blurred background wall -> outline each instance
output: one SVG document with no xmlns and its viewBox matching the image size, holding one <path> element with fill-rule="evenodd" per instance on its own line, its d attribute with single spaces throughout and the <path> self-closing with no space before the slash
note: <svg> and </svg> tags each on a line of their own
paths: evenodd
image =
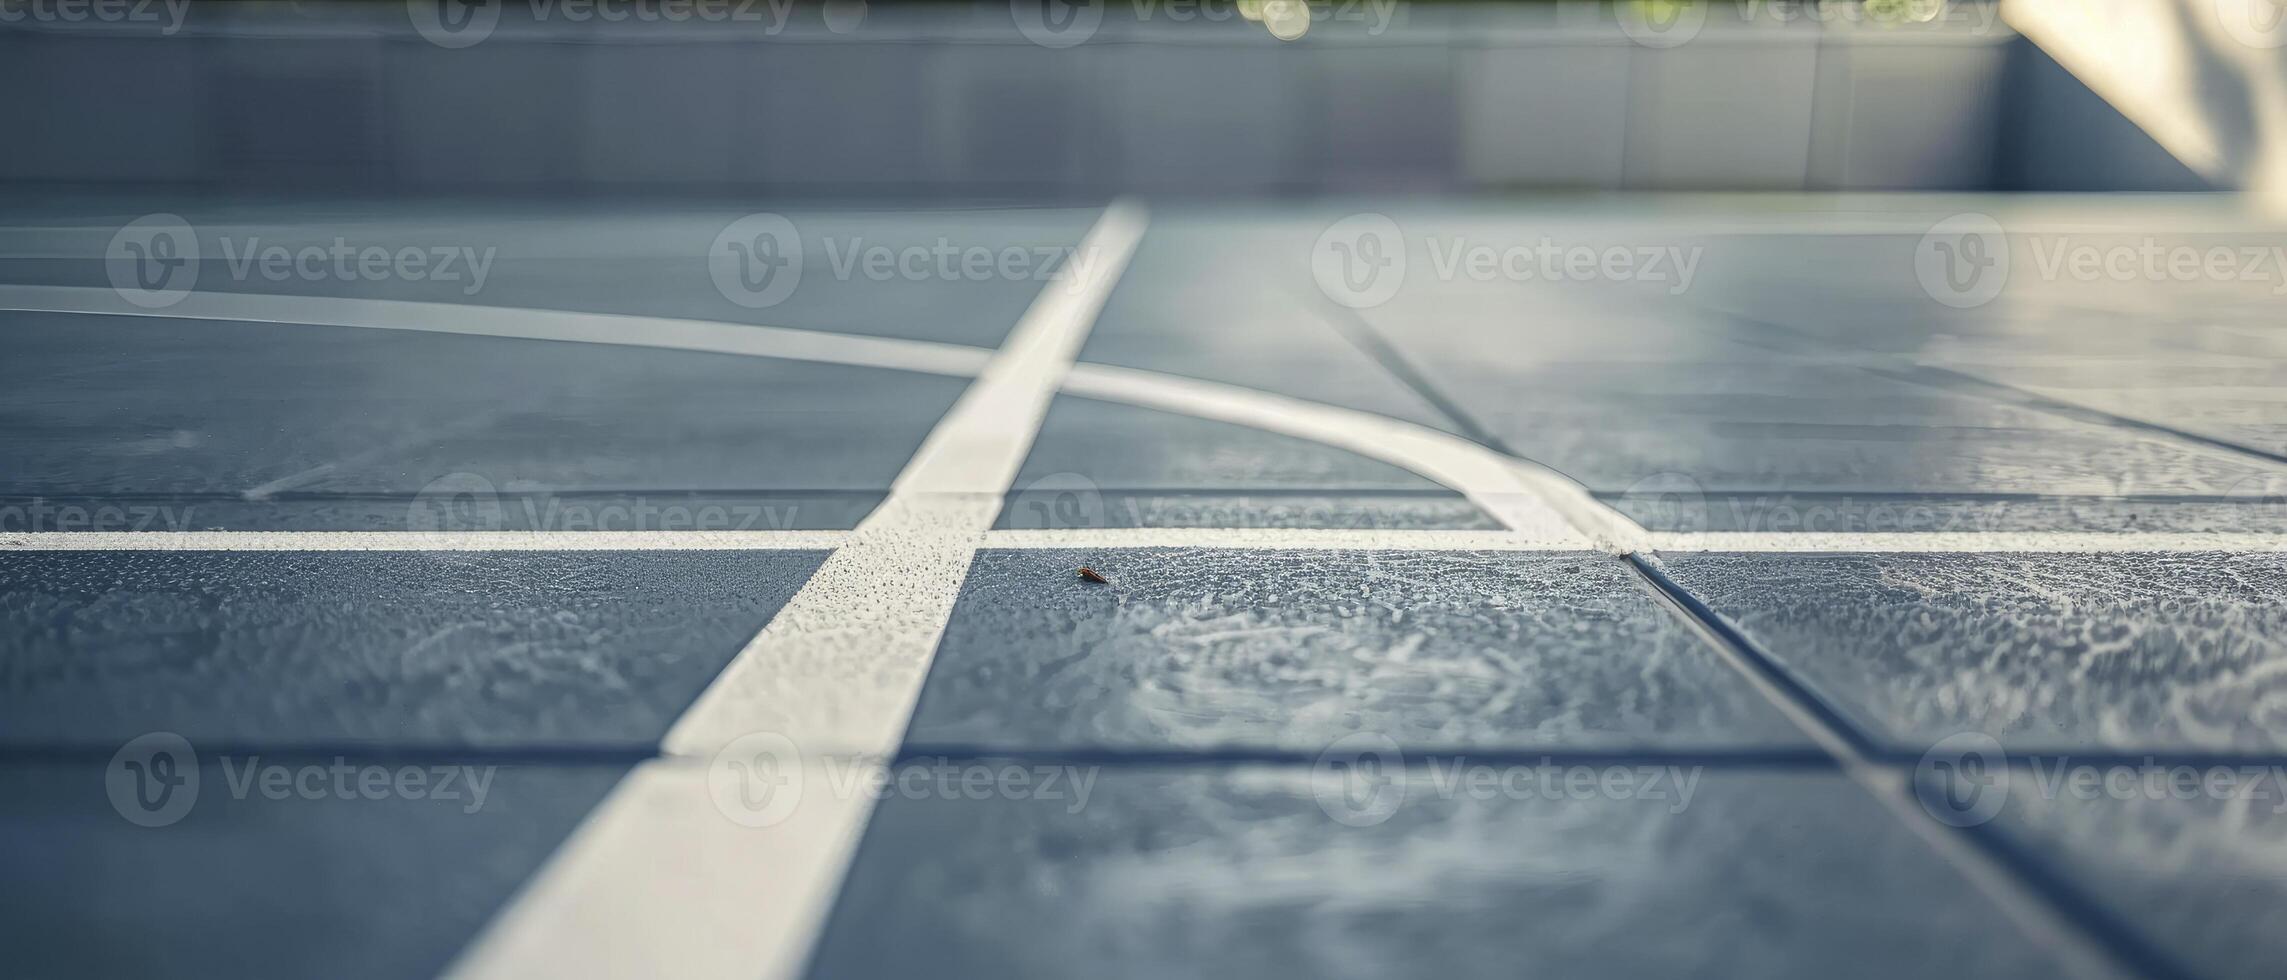
<svg viewBox="0 0 2287 980">
<path fill-rule="evenodd" d="M 1380 0 L 1265 5 L 1167 0 L 900 5 L 721 0 L 720 17 L 663 14 L 675 0 L 563 0 L 251 3 L 122 0 L 150 17 L 26 16 L 28 0 L 0 0 L 17 14 L 0 20 L 1 180 L 398 193 L 765 192 L 804 195 L 1094 196 L 1120 190 L 1203 195 L 1409 190 L 2185 190 L 2258 186 L 2272 165 L 2268 109 L 2201 121 L 2205 145 L 2167 124 L 2222 88 L 2239 96 L 2207 104 L 2254 106 L 2284 79 L 2279 50 L 2195 25 L 2220 0 L 2126 0 L 2175 24 L 2169 64 L 2153 67 L 2151 16 L 2089 14 L 2107 1 L 1813 3 L 1778 0 L 1626 0 L 1620 3 L 1406 4 Z M 2134 100 L 2161 76 L 2189 76 L 2176 95 Z"/>
</svg>

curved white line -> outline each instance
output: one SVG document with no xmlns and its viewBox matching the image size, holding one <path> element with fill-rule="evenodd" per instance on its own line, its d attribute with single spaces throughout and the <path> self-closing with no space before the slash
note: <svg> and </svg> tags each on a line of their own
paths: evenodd
<svg viewBox="0 0 2287 980">
<path fill-rule="evenodd" d="M 1512 531 L 1548 549 L 1595 547 L 1615 551 L 1630 550 L 1639 543 L 1640 530 L 1573 482 L 1538 464 L 1511 457 L 1450 433 L 1377 414 L 1302 400 L 1220 383 L 1099 364 L 1079 364 L 1065 379 L 1067 393 L 1248 426 L 1325 444 L 1396 465 L 1458 491 Z"/>
<path fill-rule="evenodd" d="M 194 292 L 161 311 L 137 308 L 109 290 L 89 287 L 0 286 L 0 309 L 232 320 L 386 329 L 702 351 L 970 376 L 983 372 L 993 351 L 935 342 L 854 336 L 814 331 L 620 315 L 351 298 Z M 1461 493 L 1538 548 L 1628 550 L 1638 544 L 1639 529 L 1569 480 L 1544 467 L 1504 455 L 1449 433 L 1385 416 L 1222 384 L 1127 368 L 1080 363 L 1066 376 L 1063 389 L 1077 395 L 1240 424 L 1331 445 L 1410 470 Z"/>
<path fill-rule="evenodd" d="M 1390 463 L 1459 491 L 1536 547 L 1555 549 L 1591 545 L 1613 551 L 1699 551 L 2076 553 L 2287 550 L 2287 535 L 2252 532 L 2185 534 L 2152 532 L 1898 533 L 1838 534 L 1796 533 L 1648 532 L 1573 481 L 1539 464 L 1503 455 L 1458 436 L 1393 418 L 1231 385 L 1123 367 L 1080 363 L 1067 374 L 1063 390 L 1074 395 L 1243 425 L 1329 445 Z M 195 293 L 165 310 L 143 310 L 102 288 L 0 285 L 0 310 L 27 310 L 341 326 L 673 349 L 822 362 L 969 377 L 981 372 L 993 351 L 945 343 L 649 317 L 366 299 Z M 1156 540 L 1153 532 L 1139 531 L 1134 541 Z M 1169 542 L 1193 543 L 1197 539 L 1171 534 Z M 18 536 L 10 544 L 25 548 L 30 536 Z"/>
<path fill-rule="evenodd" d="M 358 298 L 195 292 L 164 308 L 147 309 L 128 303 L 111 289 L 89 287 L 0 285 L 0 309 L 8 310 L 346 327 L 651 348 L 765 357 L 973 378 L 982 370 L 993 352 L 963 345 L 709 321 L 599 313 Z"/>
</svg>

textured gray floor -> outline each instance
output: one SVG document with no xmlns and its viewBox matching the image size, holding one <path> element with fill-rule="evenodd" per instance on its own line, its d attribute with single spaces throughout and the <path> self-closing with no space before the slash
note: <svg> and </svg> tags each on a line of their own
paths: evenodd
<svg viewBox="0 0 2287 980">
<path fill-rule="evenodd" d="M 980 551 L 923 690 L 898 773 L 1056 772 L 1057 791 L 891 793 L 874 818 L 809 969 L 822 976 L 1340 976 L 2071 975 L 2089 959 L 2160 977 L 2269 977 L 2282 951 L 2269 925 L 2287 889 L 2279 563 L 2272 555 L 1672 554 L 1642 563 L 1591 553 L 1137 550 Z M 818 564 L 818 552 L 192 553 L 0 553 L 0 931 L 14 976 L 422 976 L 445 964 Z M 1353 311 L 1318 290 L 1311 242 L 1343 206 L 1163 208 L 1081 356 L 1399 417 L 1539 459 L 1653 529 L 1758 531 L 2237 530 L 2287 529 L 2278 300 L 2261 285 L 2109 287 L 2018 277 L 2006 301 L 1962 312 L 1935 305 L 1911 276 L 1914 235 L 1707 234 L 1575 208 L 1388 205 L 1416 242 L 1703 246 L 1697 284 L 1478 281 L 1438 274 L 1425 251 L 1389 303 Z M 717 528 L 850 528 L 863 518 L 963 386 L 961 380 L 755 358 L 288 325 L 0 312 L 0 529 L 684 529 L 715 507 Z M 917 282 L 834 275 L 826 245 L 1060 247 L 1079 240 L 1093 212 L 790 210 L 812 255 L 794 297 L 759 311 L 729 303 L 708 279 L 709 240 L 744 208 L 382 207 L 302 201 L 178 209 L 199 226 L 286 244 L 353 238 L 500 249 L 484 291 L 443 283 L 269 283 L 202 266 L 201 287 L 635 313 L 994 346 L 1038 288 L 1006 279 Z M 1454 491 L 1364 457 L 1243 427 L 1059 396 L 1003 507 L 1002 528 L 1492 528 Z M 0 282 L 105 285 L 99 254 L 125 212 L 63 197 L 0 251 Z M 250 766 L 331 767 L 363 772 L 497 767 L 487 800 L 265 795 Z M 201 788 L 178 822 L 144 828 L 111 752 L 152 730 L 190 741 Z M 2074 792 L 2074 766 L 2250 771 L 2238 795 Z M 1912 799 L 1876 798 L 1790 717 L 1920 788 Z M 1964 878 L 1965 861 L 2013 885 L 2001 900 Z M 2062 933 L 2028 931 L 2014 902 L 2052 916 Z"/>
</svg>

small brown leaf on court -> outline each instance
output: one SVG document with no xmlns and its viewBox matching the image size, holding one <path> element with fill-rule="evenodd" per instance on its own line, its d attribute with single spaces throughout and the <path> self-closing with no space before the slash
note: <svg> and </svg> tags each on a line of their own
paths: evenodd
<svg viewBox="0 0 2287 980">
<path fill-rule="evenodd" d="M 1087 567 L 1080 567 L 1077 573 L 1080 579 L 1087 582 L 1109 585 L 1109 580 L 1091 568 Z"/>
</svg>

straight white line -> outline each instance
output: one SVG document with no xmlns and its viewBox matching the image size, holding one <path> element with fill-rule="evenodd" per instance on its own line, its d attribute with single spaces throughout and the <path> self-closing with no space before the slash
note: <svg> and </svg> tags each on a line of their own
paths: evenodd
<svg viewBox="0 0 2287 980">
<path fill-rule="evenodd" d="M 1086 529 L 1001 529 L 986 533 L 982 547 L 1001 549 L 1089 549 L 1184 548 L 1256 550 L 1336 550 L 1465 551 L 1566 550 L 1560 546 L 1538 542 L 1516 532 L 1473 530 L 1339 529 L 1090 528 Z"/>
<path fill-rule="evenodd" d="M 1535 463 L 1511 457 L 1450 433 L 1373 413 L 1310 402 L 1219 383 L 1096 364 L 1080 364 L 1065 379 L 1064 390 L 1072 394 L 1228 422 L 1295 436 L 1389 462 L 1456 490 L 1512 531 L 1541 548 L 1627 550 L 1634 544 L 1634 525 L 1581 490 L 1569 508 L 1559 503 L 1564 486 L 1576 486 Z"/>
<path fill-rule="evenodd" d="M 872 798 L 827 775 L 877 772 L 897 747 L 974 552 L 1035 437 L 1047 405 L 1144 230 L 1141 209 L 1117 202 L 1102 214 L 1076 253 L 1092 261 L 1043 290 L 983 371 L 931 433 L 885 499 L 680 718 L 662 746 L 667 758 L 637 767 L 456 964 L 459 977 L 789 977 L 801 970 L 871 810 Z M 714 780 L 736 781 L 764 762 L 789 783 L 765 790 L 800 792 L 786 822 L 746 827 L 715 802 Z M 736 741 L 748 734 L 775 741 L 758 754 Z M 698 761 L 727 748 L 739 750 L 719 767 Z"/>
<path fill-rule="evenodd" d="M 1691 532 L 1652 532 L 1647 535 L 1650 550 L 1665 552 L 1703 551 L 1829 553 L 1885 552 L 1906 553 L 2122 553 L 2145 552 L 2287 552 L 2287 534 L 2246 532 L 2220 533 L 2122 532 L 2019 532 L 1845 533 Z"/>
<path fill-rule="evenodd" d="M 0 551 L 460 551 L 807 550 L 841 548 L 854 532 L 821 530 L 657 531 L 490 531 L 486 532 L 282 531 L 0 532 Z M 1879 533 L 1855 534 L 1708 532 L 1654 532 L 1647 535 L 1648 550 L 1670 552 L 1841 553 L 2287 553 L 2287 534 L 2262 533 L 2056 532 L 1988 533 Z M 983 533 L 980 546 L 1001 549 L 1213 548 L 1251 550 L 1580 550 L 1579 537 L 1543 538 L 1508 531 L 1383 529 L 1088 528 L 1084 529 L 1001 529 Z"/>
<path fill-rule="evenodd" d="M 980 372 L 992 352 L 968 346 L 764 326 L 642 316 L 342 297 L 313 297 L 196 291 L 164 309 L 134 307 L 109 288 L 0 285 L 0 310 L 31 311 L 329 326 L 668 349 L 862 366 L 964 377 Z"/>
<path fill-rule="evenodd" d="M 77 532 L 0 533 L 0 551 L 442 551 L 800 550 L 837 548 L 849 534 L 841 531 L 752 530 L 748 531 L 528 532 L 273 531 Z"/>
</svg>

